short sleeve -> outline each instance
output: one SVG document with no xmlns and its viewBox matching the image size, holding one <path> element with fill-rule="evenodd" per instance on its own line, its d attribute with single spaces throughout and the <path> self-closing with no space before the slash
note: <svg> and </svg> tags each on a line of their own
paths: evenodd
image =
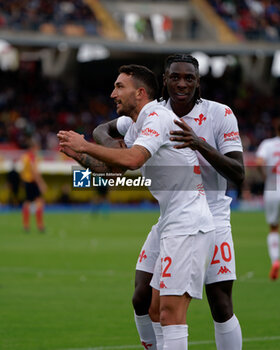
<svg viewBox="0 0 280 350">
<path fill-rule="evenodd" d="M 267 144 L 264 140 L 259 146 L 257 150 L 256 155 L 257 158 L 261 158 L 266 159 L 267 153 L 267 148 L 266 146 Z"/>
<path fill-rule="evenodd" d="M 168 126 L 168 122 L 164 111 L 158 111 L 149 114 L 146 118 L 144 122 L 141 130 L 137 138 L 134 143 L 134 145 L 140 145 L 146 148 L 151 154 L 151 156 L 156 153 L 159 148 L 169 140 Z"/>
<path fill-rule="evenodd" d="M 117 119 L 117 124 L 116 124 L 118 132 L 123 136 L 124 136 L 132 123 L 132 119 L 130 117 L 122 116 Z"/>
<path fill-rule="evenodd" d="M 217 147 L 219 151 L 223 154 L 230 153 L 228 152 L 238 151 L 242 152 L 243 150 L 239 132 L 237 120 L 235 116 L 230 108 L 224 105 L 221 105 L 213 111 L 214 119 L 216 121 L 215 128 Z"/>
</svg>

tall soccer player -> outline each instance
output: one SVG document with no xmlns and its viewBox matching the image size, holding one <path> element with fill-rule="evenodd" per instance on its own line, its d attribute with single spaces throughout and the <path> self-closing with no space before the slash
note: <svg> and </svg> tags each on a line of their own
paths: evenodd
<svg viewBox="0 0 280 350">
<path fill-rule="evenodd" d="M 116 103 L 118 114 L 128 115 L 133 121 L 128 130 L 124 139 L 128 149 L 109 148 L 87 142 L 82 136 L 72 131 L 59 131 L 58 136 L 61 148 L 67 147 L 76 152 L 86 154 L 112 166 L 116 166 L 124 169 L 136 169 L 140 168 L 144 176 L 151 179 L 150 191 L 159 202 L 160 210 L 160 216 L 157 226 L 157 232 L 160 239 L 159 256 L 163 273 L 160 268 L 155 271 L 154 277 L 158 282 L 155 286 L 159 292 L 159 317 L 162 331 L 161 344 L 157 343 L 158 349 L 173 350 L 188 350 L 188 328 L 186 322 L 186 314 L 192 298 L 201 299 L 206 269 L 210 262 L 214 249 L 214 223 L 204 194 L 198 160 L 194 151 L 188 148 L 180 149 L 175 149 L 170 138 L 170 132 L 174 127 L 174 119 L 179 119 L 172 111 L 159 104 L 155 99 L 157 92 L 157 82 L 154 74 L 144 66 L 130 65 L 121 67 L 111 96 Z M 146 348 L 153 348 L 148 344 L 144 344 Z"/>
<path fill-rule="evenodd" d="M 264 200 L 264 205 L 266 220 L 269 226 L 269 232 L 267 238 L 267 243 L 269 255 L 271 261 L 270 280 L 276 280 L 279 276 L 280 260 L 279 253 L 279 230 L 280 208 L 280 122 L 278 122 L 276 128 L 276 136 L 272 138 L 264 140 L 259 146 L 256 153 L 257 158 L 256 160 L 257 164 L 261 169 L 265 179 Z"/>
<path fill-rule="evenodd" d="M 166 61 L 165 66 L 163 95 L 166 107 L 172 110 L 182 120 L 175 123 L 183 129 L 175 131 L 171 136 L 172 140 L 182 142 L 178 147 L 188 147 L 196 151 L 199 160 L 208 203 L 216 224 L 216 239 L 214 256 L 206 274 L 206 293 L 214 322 L 216 345 L 218 350 L 240 350 L 242 346 L 242 335 L 239 322 L 233 311 L 232 296 L 233 282 L 236 278 L 234 249 L 231 231 L 230 218 L 230 207 L 231 199 L 225 195 L 227 179 L 240 186 L 244 178 L 244 171 L 242 149 L 236 117 L 228 106 L 201 98 L 200 93 L 199 64 L 193 56 L 182 54 L 169 56 Z M 135 285 L 135 290 L 133 298 L 136 325 L 141 340 L 151 344 L 155 342 L 155 337 L 149 313 L 155 322 L 157 318 L 156 311 L 150 307 L 151 297 L 151 290 L 150 283 L 154 270 L 158 252 L 157 226 L 155 224 L 141 250 L 145 252 L 146 260 L 139 259 L 136 266 Z M 121 117 L 116 120 L 99 126 L 94 131 L 94 137 L 97 142 L 102 143 L 117 142 L 113 139 L 126 133 L 131 123 L 130 118 Z"/>
</svg>

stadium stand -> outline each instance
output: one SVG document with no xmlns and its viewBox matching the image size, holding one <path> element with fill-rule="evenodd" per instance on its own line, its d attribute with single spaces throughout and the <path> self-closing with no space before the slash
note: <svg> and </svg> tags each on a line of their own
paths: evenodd
<svg viewBox="0 0 280 350">
<path fill-rule="evenodd" d="M 60 0 L 48 1 L 41 0 L 25 1 L 12 0 L 0 3 L 0 28 L 16 31 L 39 31 L 45 34 L 62 34 L 75 36 L 92 35 L 108 36 L 114 38 L 123 36 L 122 32 L 115 22 L 103 8 L 99 2 L 95 0 L 86 0 L 64 1 Z"/>
<path fill-rule="evenodd" d="M 238 36 L 241 40 L 255 40 L 280 41 L 280 6 L 279 1 L 270 0 L 266 1 L 250 0 L 242 0 L 238 1 L 226 0 L 208 0 L 215 10 L 215 11 Z"/>
</svg>

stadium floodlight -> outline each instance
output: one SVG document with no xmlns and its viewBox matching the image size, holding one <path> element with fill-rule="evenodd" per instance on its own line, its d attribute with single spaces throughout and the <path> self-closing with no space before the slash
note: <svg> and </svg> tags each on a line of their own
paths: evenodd
<svg viewBox="0 0 280 350">
<path fill-rule="evenodd" d="M 280 77 L 280 50 L 277 50 L 274 54 L 274 56 L 272 64 L 271 72 L 274 77 Z"/>
<path fill-rule="evenodd" d="M 217 78 L 222 77 L 227 66 L 227 58 L 223 56 L 216 56 L 211 59 L 211 69 L 213 77 Z"/>
<path fill-rule="evenodd" d="M 202 76 L 206 75 L 209 71 L 210 61 L 211 60 L 209 56 L 203 52 L 197 51 L 198 52 L 193 52 L 192 55 L 194 57 L 198 60 L 199 64 L 199 69 L 201 77 Z"/>
<path fill-rule="evenodd" d="M 93 45 L 94 44 L 84 44 L 79 47 L 79 49 L 77 55 L 77 61 L 83 63 L 88 62 L 96 60 L 103 60 L 109 57 L 110 56 L 110 52 L 109 51 L 105 46 L 97 44 Z"/>
</svg>

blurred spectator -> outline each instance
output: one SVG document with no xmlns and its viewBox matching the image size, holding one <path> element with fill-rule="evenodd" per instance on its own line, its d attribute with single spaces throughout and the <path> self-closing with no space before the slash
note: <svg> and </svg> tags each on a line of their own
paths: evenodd
<svg viewBox="0 0 280 350">
<path fill-rule="evenodd" d="M 1 1 L 0 6 L 0 28 L 5 28 L 11 30 L 46 31 L 49 33 L 67 33 L 71 27 L 74 34 L 76 29 L 77 34 L 82 34 L 86 33 L 90 35 L 98 35 L 98 22 L 92 9 L 82 0 L 67 1 L 65 0 L 54 0 L 50 1 L 42 0 L 34 0 L 30 1 L 24 0 L 11 0 L 7 1 Z M 83 28 L 83 31 L 79 31 L 79 28 Z"/>
<path fill-rule="evenodd" d="M 25 232 L 29 232 L 30 228 L 30 222 L 31 204 L 35 204 L 35 214 L 37 227 L 40 232 L 44 232 L 45 229 L 44 224 L 43 216 L 44 210 L 44 205 L 43 194 L 46 190 L 47 186 L 38 169 L 38 159 L 37 153 L 39 149 L 37 141 L 33 138 L 29 138 L 27 141 L 27 151 L 23 155 L 21 160 L 22 164 L 21 178 L 24 184 L 25 190 L 25 198 L 23 203 L 22 210 L 23 227 Z"/>
<path fill-rule="evenodd" d="M 232 30 L 242 39 L 253 40 L 257 40 L 280 41 L 280 3 L 276 0 L 268 0 L 264 1 L 258 0 L 241 0 L 237 1 L 229 0 L 208 0 L 215 10 L 225 21 Z"/>
</svg>

